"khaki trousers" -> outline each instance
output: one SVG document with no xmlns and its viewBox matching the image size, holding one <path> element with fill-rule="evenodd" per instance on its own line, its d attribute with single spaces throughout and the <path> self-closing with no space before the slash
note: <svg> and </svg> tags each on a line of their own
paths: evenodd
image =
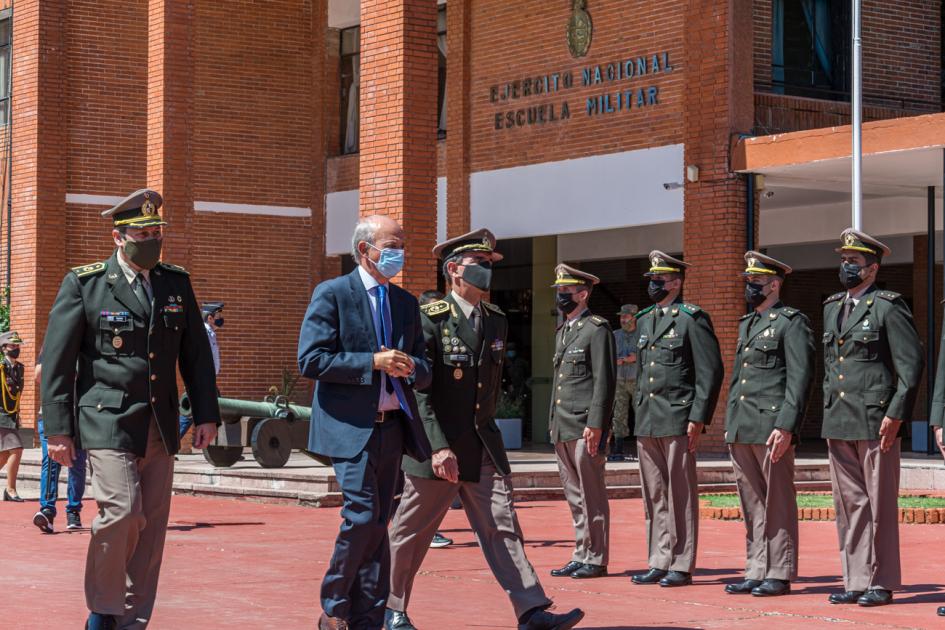
<svg viewBox="0 0 945 630">
<path fill-rule="evenodd" d="M 632 379 L 617 379 L 616 384 L 613 421 L 613 430 L 615 438 L 626 438 L 632 435 L 632 428 L 629 421 L 632 410 L 632 400 L 636 387 L 636 380 Z"/>
<path fill-rule="evenodd" d="M 746 542 L 747 554 L 745 577 L 750 580 L 776 579 L 789 581 L 797 578 L 798 536 L 798 525 L 796 496 L 794 484 L 794 446 L 790 447 L 777 463 L 771 463 L 770 449 L 762 444 L 736 444 L 729 445 L 740 502 L 747 532 Z"/>
<path fill-rule="evenodd" d="M 108 449 L 92 449 L 88 451 L 88 461 L 92 474 L 92 490 L 98 506 L 98 514 L 93 521 L 86 565 L 85 586 L 87 605 L 90 611 L 116 616 L 120 629 L 146 629 L 152 615 L 163 554 L 173 477 L 174 457 L 167 454 L 156 425 L 152 419 L 146 456 L 140 457 L 127 451 Z"/>
<path fill-rule="evenodd" d="M 695 566 L 698 538 L 698 492 L 695 455 L 688 451 L 688 436 L 638 437 L 638 451 L 646 520 L 646 526 L 650 568 L 667 571 L 671 570 L 692 573 Z"/>
<path fill-rule="evenodd" d="M 870 589 L 895 590 L 901 586 L 898 520 L 898 496 L 900 472 L 900 440 L 886 453 L 881 453 L 879 440 L 866 440 L 850 441 L 830 439 L 828 443 L 829 461 L 845 589 L 849 591 L 864 591 Z"/>
<path fill-rule="evenodd" d="M 391 570 L 388 608 L 402 612 L 407 610 L 414 580 L 436 531 L 457 494 L 461 497 L 464 509 L 487 562 L 496 579 L 509 596 L 517 618 L 531 609 L 550 605 L 537 576 L 525 553 L 522 534 L 513 504 L 511 483 L 509 477 L 501 475 L 495 468 L 488 454 L 484 453 L 479 483 L 463 482 L 455 484 L 442 480 L 406 475 L 403 495 L 390 529 Z"/>
<path fill-rule="evenodd" d="M 601 450 L 596 457 L 591 457 L 587 452 L 585 440 L 582 438 L 555 444 L 559 472 L 565 496 L 571 511 L 576 541 L 572 561 L 599 566 L 607 566 L 609 559 L 609 537 L 610 513 L 605 481 L 605 456 Z"/>
</svg>

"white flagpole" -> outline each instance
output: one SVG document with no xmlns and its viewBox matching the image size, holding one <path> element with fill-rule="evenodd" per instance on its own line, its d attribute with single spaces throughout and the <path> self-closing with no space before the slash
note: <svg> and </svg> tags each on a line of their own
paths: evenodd
<svg viewBox="0 0 945 630">
<path fill-rule="evenodd" d="M 862 229 L 862 189 L 861 185 L 862 177 L 862 68 L 861 63 L 862 55 L 861 32 L 861 0 L 852 0 L 853 7 L 852 12 L 853 33 L 852 40 L 852 114 L 852 226 L 856 229 Z"/>
</svg>

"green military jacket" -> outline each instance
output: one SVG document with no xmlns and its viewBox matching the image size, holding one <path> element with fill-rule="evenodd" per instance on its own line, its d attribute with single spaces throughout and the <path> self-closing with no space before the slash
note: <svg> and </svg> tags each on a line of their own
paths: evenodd
<svg viewBox="0 0 945 630">
<path fill-rule="evenodd" d="M 616 354 L 614 338 L 608 322 L 603 318 L 586 311 L 573 322 L 570 332 L 566 322 L 557 329 L 554 361 L 554 374 L 549 424 L 552 442 L 557 443 L 580 439 L 585 428 L 609 429 L 612 422 L 616 383 Z M 605 431 L 602 443 L 607 439 Z"/>
<path fill-rule="evenodd" d="M 726 443 L 765 444 L 774 428 L 792 432 L 795 440 L 800 432 L 807 404 L 814 372 L 814 349 L 813 334 L 807 317 L 794 308 L 786 307 L 780 302 L 763 313 L 751 312 L 741 318 L 729 393 L 726 420 Z"/>
<path fill-rule="evenodd" d="M 51 311 L 45 339 L 42 375 L 42 411 L 46 436 L 73 436 L 82 448 L 124 449 L 142 457 L 146 451 L 151 417 L 155 417 L 168 455 L 179 450 L 177 372 L 178 368 L 188 391 L 196 424 L 219 422 L 214 366 L 207 336 L 187 271 L 161 262 L 148 274 L 153 294 L 150 320 L 119 266 L 116 253 L 107 261 L 79 267 L 66 274 Z"/>
<path fill-rule="evenodd" d="M 846 292 L 838 293 L 825 300 L 823 341 L 825 366 L 824 391 L 824 416 L 822 437 L 830 439 L 855 440 L 879 440 L 879 429 L 885 415 L 897 420 L 910 421 L 924 365 L 923 350 L 909 309 L 898 293 L 872 288 L 864 293 L 841 329 L 838 323 Z"/>
<path fill-rule="evenodd" d="M 929 422 L 931 426 L 945 426 L 945 326 L 943 326 L 936 369 L 932 404 L 929 416 Z"/>
<path fill-rule="evenodd" d="M 638 359 L 639 371 L 634 401 L 635 417 L 635 435 L 639 437 L 661 437 L 686 435 L 689 422 L 710 424 L 718 399 L 724 370 L 718 342 L 709 315 L 697 306 L 677 301 L 665 313 L 656 305 L 644 309 L 638 316 L 639 339 L 638 344 Z"/>
<path fill-rule="evenodd" d="M 12 363 L 4 356 L 1 361 L 3 365 L 3 372 L 6 382 L 0 395 L 2 402 L 0 406 L 0 428 L 17 429 L 19 425 L 19 398 L 22 392 L 24 383 L 24 366 L 16 360 Z"/>
<path fill-rule="evenodd" d="M 495 411 L 501 391 L 502 370 L 508 326 L 506 317 L 497 306 L 484 302 L 480 304 L 482 334 L 476 333 L 452 295 L 442 300 L 421 306 L 421 317 L 427 356 L 432 368 L 432 383 L 427 389 L 415 392 L 424 428 L 433 451 L 450 448 L 457 457 L 460 481 L 479 482 L 484 448 L 500 473 L 507 476 L 511 471 L 500 431 L 495 422 Z M 402 468 L 407 474 L 437 480 L 430 461 L 420 462 L 405 455 Z"/>
</svg>

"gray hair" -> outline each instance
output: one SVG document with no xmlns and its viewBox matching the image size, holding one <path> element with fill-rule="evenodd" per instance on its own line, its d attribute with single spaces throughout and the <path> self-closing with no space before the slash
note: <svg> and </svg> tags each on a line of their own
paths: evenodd
<svg viewBox="0 0 945 630">
<path fill-rule="evenodd" d="M 379 228 L 379 224 L 374 221 L 366 219 L 361 219 L 355 227 L 352 238 L 351 252 L 355 262 L 359 264 L 361 254 L 358 250 L 358 243 L 362 241 L 374 245 L 377 232 Z"/>
</svg>

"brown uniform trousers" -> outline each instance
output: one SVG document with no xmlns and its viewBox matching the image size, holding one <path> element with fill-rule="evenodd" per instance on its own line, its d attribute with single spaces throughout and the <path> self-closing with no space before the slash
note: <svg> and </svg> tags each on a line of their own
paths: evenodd
<svg viewBox="0 0 945 630">
<path fill-rule="evenodd" d="M 600 566 L 607 566 L 609 559 L 609 536 L 610 514 L 605 479 L 605 456 L 601 450 L 595 458 L 588 455 L 585 439 L 580 439 L 555 443 L 555 451 L 558 459 L 559 471 L 566 499 L 570 508 L 576 536 L 576 545 L 571 561 Z"/>
</svg>

